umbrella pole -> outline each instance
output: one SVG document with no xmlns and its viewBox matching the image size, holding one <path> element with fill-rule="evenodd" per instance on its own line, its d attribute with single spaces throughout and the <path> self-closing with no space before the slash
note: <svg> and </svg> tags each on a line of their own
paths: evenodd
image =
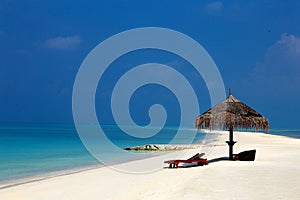
<svg viewBox="0 0 300 200">
<path fill-rule="evenodd" d="M 233 160 L 233 146 L 236 142 L 237 141 L 233 141 L 233 128 L 230 128 L 229 131 L 229 141 L 226 141 L 226 142 L 229 146 L 229 160 Z"/>
</svg>

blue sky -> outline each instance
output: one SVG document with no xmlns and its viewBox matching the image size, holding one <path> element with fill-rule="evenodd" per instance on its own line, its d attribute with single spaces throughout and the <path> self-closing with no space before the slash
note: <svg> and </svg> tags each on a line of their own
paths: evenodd
<svg viewBox="0 0 300 200">
<path fill-rule="evenodd" d="M 107 38 L 122 31 L 134 28 L 151 26 L 170 28 L 181 32 L 193 38 L 205 48 L 214 60 L 220 71 L 227 89 L 232 88 L 235 96 L 254 108 L 270 120 L 271 128 L 299 128 L 300 96 L 300 3 L 296 1 L 169 1 L 162 0 L 158 1 L 129 0 L 115 1 L 75 1 L 1 0 L 0 6 L 0 122 L 57 123 L 72 123 L 72 89 L 76 74 L 83 60 L 94 47 Z M 148 97 L 149 92 L 136 94 L 136 99 L 148 100 L 132 109 L 134 111 L 143 110 L 132 117 L 138 122 L 143 124 L 145 112 L 143 106 L 148 106 L 152 103 L 156 103 L 156 97 L 160 97 L 162 101 L 169 104 L 169 110 L 173 112 L 178 107 L 176 100 L 168 100 L 172 95 L 162 88 L 154 86 L 150 90 L 151 95 L 156 88 L 155 97 Z M 138 59 L 131 55 L 127 58 L 121 59 L 114 65 L 129 65 L 152 61 L 168 63 L 182 67 L 188 64 L 176 57 L 159 52 L 150 52 L 151 58 L 144 52 L 137 53 Z M 194 77 L 188 66 L 184 73 L 194 82 L 199 81 L 199 85 L 196 89 L 201 100 L 201 113 L 209 108 L 210 104 L 207 90 L 202 82 L 201 77 Z M 106 112 L 107 106 L 98 103 L 99 114 L 105 115 L 102 123 L 112 123 L 112 119 Z M 105 95 L 105 91 L 114 81 L 108 81 L 108 86 L 97 94 L 100 99 Z M 176 113 L 171 115 L 170 122 L 178 120 L 178 116 L 172 118 Z"/>
</svg>

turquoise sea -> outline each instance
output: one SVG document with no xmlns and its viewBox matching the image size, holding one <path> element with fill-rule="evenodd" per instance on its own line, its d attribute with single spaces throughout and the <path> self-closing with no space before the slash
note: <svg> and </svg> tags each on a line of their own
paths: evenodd
<svg viewBox="0 0 300 200">
<path fill-rule="evenodd" d="M 78 135 L 74 125 L 62 124 L 41 125 L 41 124 L 36 125 L 31 124 L 3 125 L 0 125 L 0 185 L 23 179 L 29 180 L 53 173 L 57 175 L 82 169 L 104 166 L 90 155 L 82 143 Z M 177 132 L 177 127 L 166 127 L 158 134 L 152 137 L 146 139 L 131 137 L 121 131 L 117 126 L 109 125 L 101 126 L 109 138 L 115 145 L 121 148 L 140 145 L 151 144 L 165 144 L 169 143 Z M 300 138 L 300 130 L 270 130 L 269 134 L 274 134 Z M 206 134 L 198 132 L 193 143 L 199 143 L 204 140 Z M 111 155 L 106 152 L 108 157 L 113 159 L 118 157 L 115 155 Z M 193 128 L 185 130 L 187 134 L 195 131 Z M 182 138 L 183 143 L 186 141 Z"/>
<path fill-rule="evenodd" d="M 16 125 L 0 125 L 0 184 L 11 182 L 26 178 L 40 178 L 44 175 L 65 173 L 67 171 L 78 170 L 86 168 L 103 166 L 102 164 L 89 154 L 80 139 L 74 125 L 59 124 L 43 125 L 25 125 L 20 124 Z M 131 137 L 121 131 L 118 126 L 106 125 L 101 127 L 111 141 L 117 146 L 121 148 L 149 144 L 164 144 L 169 143 L 176 133 L 178 128 L 172 127 L 166 127 L 154 137 L 146 138 L 146 139 Z M 197 133 L 193 143 L 201 142 L 206 135 L 202 133 Z M 116 159 L 115 164 L 119 155 L 110 155 L 109 152 L 104 152 L 104 156 L 110 159 Z M 185 129 L 186 134 L 196 130 L 190 129 Z M 183 143 L 186 141 L 182 138 Z"/>
</svg>

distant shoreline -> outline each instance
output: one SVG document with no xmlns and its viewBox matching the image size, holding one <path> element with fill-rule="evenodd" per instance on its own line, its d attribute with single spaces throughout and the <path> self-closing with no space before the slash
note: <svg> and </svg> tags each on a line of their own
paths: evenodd
<svg viewBox="0 0 300 200">
<path fill-rule="evenodd" d="M 263 132 L 259 131 L 255 132 L 256 131 L 234 131 L 234 133 L 251 133 L 255 134 L 259 133 L 268 135 L 281 136 L 290 138 L 295 139 L 300 139 L 300 130 L 296 129 L 277 129 L 272 129 L 268 132 Z M 226 134 L 229 132 L 225 130 L 216 130 L 200 129 L 200 131 L 205 133 L 212 134 Z M 293 133 L 299 133 L 297 134 L 287 134 L 292 132 Z"/>
</svg>

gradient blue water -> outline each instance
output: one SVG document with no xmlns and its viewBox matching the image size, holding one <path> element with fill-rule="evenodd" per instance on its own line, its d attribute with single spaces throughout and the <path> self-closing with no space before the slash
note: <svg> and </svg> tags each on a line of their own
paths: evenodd
<svg viewBox="0 0 300 200">
<path fill-rule="evenodd" d="M 76 169 L 89 166 L 102 165 L 92 157 L 85 148 L 78 136 L 74 125 L 22 125 L 0 125 L 0 182 L 5 182 L 21 178 L 45 174 L 51 172 L 60 172 L 65 170 Z M 158 134 L 153 137 L 147 139 L 135 138 L 123 133 L 117 126 L 109 126 L 107 125 L 102 127 L 111 141 L 121 148 L 132 146 L 150 144 L 168 144 L 176 134 L 177 127 L 167 127 Z M 271 130 L 269 134 L 283 135 L 291 137 L 300 138 L 300 130 Z M 206 135 L 198 132 L 193 143 L 200 143 Z M 106 151 L 107 158 L 117 158 L 117 155 L 111 155 Z M 193 132 L 193 129 L 185 129 L 186 133 Z M 185 139 L 183 136 L 182 143 L 185 143 Z"/>
<path fill-rule="evenodd" d="M 73 125 L 65 125 L 62 124 L 58 125 L 0 125 L 0 182 L 1 182 L 53 172 L 79 168 L 101 164 L 92 157 L 85 148 L 80 139 Z M 172 138 L 176 135 L 177 127 L 167 127 L 154 137 L 149 138 L 147 139 L 135 138 L 123 133 L 117 126 L 109 126 L 107 125 L 102 127 L 111 141 L 121 148 L 132 146 L 149 144 L 164 144 L 169 143 Z M 205 134 L 199 132 L 194 141 L 195 143 L 199 142 L 204 138 Z M 108 158 L 117 158 L 117 155 L 110 155 L 109 152 L 106 152 Z M 192 129 L 187 129 L 186 132 L 195 131 Z M 181 138 L 184 144 L 185 138 Z"/>
<path fill-rule="evenodd" d="M 15 179 L 53 171 L 88 165 L 92 165 L 97 163 L 87 152 L 76 135 L 72 126 L 47 126 L 28 125 L 24 126 L 1 126 L 0 131 L 0 181 L 11 179 Z"/>
</svg>

